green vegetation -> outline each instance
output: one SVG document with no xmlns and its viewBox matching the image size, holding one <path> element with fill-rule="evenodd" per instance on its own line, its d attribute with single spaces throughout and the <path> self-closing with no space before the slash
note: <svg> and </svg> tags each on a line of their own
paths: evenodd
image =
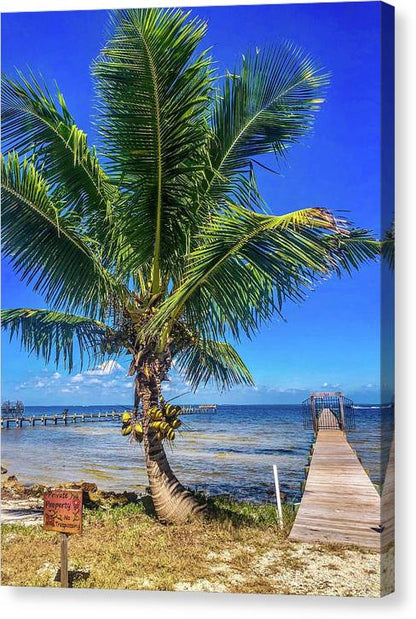
<svg viewBox="0 0 416 619">
<path fill-rule="evenodd" d="M 95 122 L 100 136 L 97 151 L 88 145 L 86 134 L 76 126 L 60 90 L 54 95 L 32 75 L 2 79 L 2 142 L 6 153 L 2 160 L 2 233 L 4 250 L 20 279 L 43 296 L 49 309 L 13 308 L 2 312 L 3 327 L 20 339 L 25 349 L 72 370 L 75 350 L 92 365 L 106 358 L 127 353 L 131 359 L 130 374 L 135 380 L 134 414 L 143 417 L 136 433 L 142 435 L 148 475 L 156 513 L 162 522 L 183 521 L 202 510 L 200 502 L 179 483 L 167 462 L 163 437 L 150 421 L 149 408 L 161 406 L 162 386 L 173 364 L 193 388 L 212 379 L 222 388 L 254 381 L 248 369 L 229 341 L 253 336 L 263 323 L 280 313 L 285 302 L 300 302 L 318 281 L 353 270 L 377 255 L 379 247 L 368 231 L 357 228 L 323 208 L 307 208 L 286 214 L 284 205 L 273 203 L 270 215 L 255 179 L 259 156 L 273 153 L 279 161 L 309 130 L 325 94 L 328 76 L 310 56 L 291 43 L 249 51 L 233 71 L 217 76 L 214 59 L 201 47 L 208 24 L 179 10 L 134 9 L 113 11 L 109 39 L 91 67 L 97 93 Z"/>
</svg>

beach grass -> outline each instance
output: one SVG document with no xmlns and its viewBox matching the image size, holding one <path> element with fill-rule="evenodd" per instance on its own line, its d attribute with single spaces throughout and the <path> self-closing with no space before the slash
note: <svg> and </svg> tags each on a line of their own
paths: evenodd
<svg viewBox="0 0 416 619">
<path fill-rule="evenodd" d="M 83 534 L 70 536 L 69 545 L 69 565 L 73 587 L 108 589 L 197 590 L 217 592 L 356 595 L 379 596 L 379 557 L 374 553 L 336 546 L 295 544 L 287 540 L 292 510 L 285 508 L 286 525 L 284 531 L 279 528 L 274 506 L 239 503 L 223 498 L 209 498 L 208 503 L 212 518 L 179 525 L 162 526 L 153 516 L 150 502 L 145 498 L 139 502 L 109 509 L 85 509 Z M 41 526 L 24 526 L 16 524 L 2 525 L 2 585 L 56 587 L 60 584 L 56 577 L 59 566 L 60 540 L 59 534 L 44 531 Z"/>
</svg>

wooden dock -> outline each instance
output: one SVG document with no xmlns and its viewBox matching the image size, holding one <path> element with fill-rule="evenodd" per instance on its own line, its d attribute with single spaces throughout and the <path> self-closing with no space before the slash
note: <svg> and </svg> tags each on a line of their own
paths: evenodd
<svg viewBox="0 0 416 619">
<path fill-rule="evenodd" d="M 381 521 L 380 496 L 347 440 L 338 418 L 329 409 L 323 409 L 317 417 L 317 431 L 304 492 L 295 521 L 289 537 L 292 540 L 312 543 L 317 542 L 337 543 L 347 545 L 354 545 L 381 551 Z"/>
<path fill-rule="evenodd" d="M 33 427 L 36 425 L 66 425 L 75 423 L 96 422 L 114 420 L 119 420 L 124 411 L 107 411 L 107 412 L 72 414 L 63 412 L 50 415 L 41 415 L 21 416 L 14 418 L 1 418 L 1 429 L 17 428 L 21 428 L 25 426 Z"/>
<path fill-rule="evenodd" d="M 124 412 L 131 412 L 127 409 L 120 411 L 109 411 L 93 413 L 70 413 L 65 411 L 58 413 L 46 415 L 22 415 L 14 417 L 1 417 L 1 429 L 18 428 L 22 428 L 25 426 L 33 427 L 36 425 L 64 425 L 91 422 L 102 422 L 112 420 L 119 420 Z M 181 414 L 185 415 L 216 412 L 216 405 L 183 405 Z"/>
</svg>

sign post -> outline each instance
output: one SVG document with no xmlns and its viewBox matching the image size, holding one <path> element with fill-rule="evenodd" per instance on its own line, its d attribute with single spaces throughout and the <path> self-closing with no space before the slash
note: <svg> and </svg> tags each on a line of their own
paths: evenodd
<svg viewBox="0 0 416 619">
<path fill-rule="evenodd" d="M 61 536 L 61 587 L 69 587 L 68 570 L 68 538 L 70 533 L 82 533 L 82 490 L 55 489 L 44 493 L 44 511 L 43 528 L 46 530 L 60 532 Z"/>
<path fill-rule="evenodd" d="M 68 587 L 68 533 L 60 533 L 61 537 L 61 569 L 60 573 L 61 579 L 61 587 Z"/>
</svg>

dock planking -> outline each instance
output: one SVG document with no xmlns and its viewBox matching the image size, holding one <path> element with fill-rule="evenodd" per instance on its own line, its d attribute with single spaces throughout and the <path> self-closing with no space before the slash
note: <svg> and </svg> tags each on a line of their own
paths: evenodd
<svg viewBox="0 0 416 619">
<path fill-rule="evenodd" d="M 345 433 L 340 429 L 336 429 L 338 421 L 329 410 L 324 410 L 318 420 L 318 429 L 305 489 L 294 524 L 289 537 L 293 540 L 312 543 L 316 542 L 337 543 L 345 545 L 353 545 L 381 551 L 380 518 L 380 496 L 347 440 Z"/>
</svg>

